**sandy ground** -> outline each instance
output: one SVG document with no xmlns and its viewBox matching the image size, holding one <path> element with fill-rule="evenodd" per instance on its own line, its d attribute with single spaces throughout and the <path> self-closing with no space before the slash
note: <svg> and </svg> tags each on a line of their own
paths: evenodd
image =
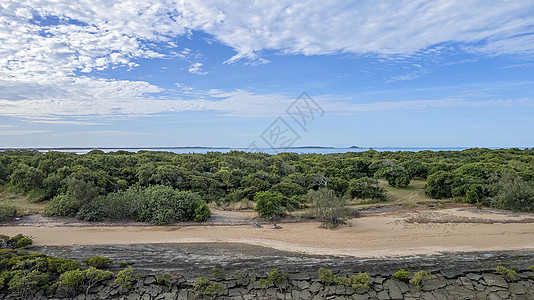
<svg viewBox="0 0 534 300">
<path fill-rule="evenodd" d="M 350 220 L 348 225 L 334 230 L 322 229 L 317 222 L 283 223 L 281 230 L 272 230 L 267 224 L 260 228 L 255 228 L 250 225 L 241 225 L 237 222 L 231 226 L 93 226 L 58 226 L 57 222 L 42 222 L 4 226 L 0 227 L 0 233 L 11 235 L 21 233 L 33 237 L 35 245 L 48 246 L 126 244 L 215 242 L 240 243 L 270 247 L 281 250 L 311 254 L 365 257 L 376 257 L 399 256 L 457 251 L 534 250 L 534 215 L 516 214 L 461 208 L 451 208 L 439 210 L 411 210 L 373 214 Z M 251 214 L 244 211 L 242 222 L 250 220 Z M 230 218 L 229 213 L 220 213 Z M 424 219 L 423 223 L 413 222 Z M 489 224 L 487 220 L 497 221 Z"/>
</svg>

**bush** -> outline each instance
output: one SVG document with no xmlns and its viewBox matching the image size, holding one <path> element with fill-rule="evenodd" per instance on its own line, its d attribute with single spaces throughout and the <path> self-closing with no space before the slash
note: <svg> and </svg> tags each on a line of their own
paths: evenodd
<svg viewBox="0 0 534 300">
<path fill-rule="evenodd" d="M 375 178 L 385 178 L 390 186 L 397 187 L 401 187 L 409 185 L 411 178 L 408 172 L 404 168 L 400 166 L 395 165 L 393 166 L 388 166 L 380 168 L 375 174 Z"/>
<path fill-rule="evenodd" d="M 213 282 L 208 279 L 204 277 L 201 277 L 196 280 L 195 280 L 193 288 L 196 292 L 195 296 L 197 297 L 204 296 L 215 296 L 221 294 L 225 291 L 226 288 L 221 284 L 216 282 Z"/>
<path fill-rule="evenodd" d="M 319 281 L 327 285 L 328 285 L 332 284 L 336 282 L 336 277 L 331 270 L 324 268 L 321 267 L 318 272 L 319 274 Z"/>
<path fill-rule="evenodd" d="M 75 217 L 78 212 L 83 204 L 82 202 L 77 199 L 66 194 L 61 194 L 56 196 L 51 200 L 47 204 L 43 212 L 43 216 L 49 217 L 52 216 L 60 216 Z"/>
<path fill-rule="evenodd" d="M 334 228 L 342 224 L 344 224 L 347 218 L 352 215 L 353 211 L 348 208 L 347 200 L 342 197 L 338 197 L 335 192 L 326 188 L 323 188 L 316 191 L 310 190 L 307 195 L 308 201 L 314 204 L 313 212 L 314 216 L 320 221 L 322 222 L 322 226 L 328 228 Z"/>
<path fill-rule="evenodd" d="M 85 281 L 85 277 L 84 272 L 78 269 L 76 270 L 67 271 L 60 275 L 59 281 L 59 285 L 65 289 L 70 292 L 72 292 L 82 285 Z"/>
<path fill-rule="evenodd" d="M 115 283 L 120 285 L 121 288 L 126 288 L 131 286 L 133 282 L 134 278 L 133 277 L 133 268 L 130 266 L 118 272 L 114 281 Z"/>
<path fill-rule="evenodd" d="M 74 260 L 55 257 L 47 257 L 47 260 L 49 271 L 60 274 L 69 271 L 75 270 L 80 268 L 81 267 L 81 263 L 77 261 Z"/>
<path fill-rule="evenodd" d="M 17 270 L 12 272 L 12 277 L 8 284 L 9 290 L 18 292 L 21 295 L 22 299 L 28 299 L 31 292 L 49 286 L 50 283 L 49 278 L 49 274 L 36 270 L 28 272 L 21 270 Z"/>
<path fill-rule="evenodd" d="M 411 277 L 411 273 L 403 268 L 392 275 L 393 278 L 398 280 L 400 281 L 409 282 L 409 281 Z"/>
<path fill-rule="evenodd" d="M 383 187 L 379 186 L 378 180 L 368 177 L 364 177 L 359 179 L 350 181 L 349 188 L 346 193 L 352 198 L 367 199 L 371 199 L 381 201 L 387 201 L 386 191 Z"/>
<path fill-rule="evenodd" d="M 351 287 L 354 289 L 363 288 L 368 288 L 369 284 L 372 280 L 372 278 L 365 272 L 360 272 L 356 275 L 352 275 L 350 278 L 351 283 Z"/>
<path fill-rule="evenodd" d="M 23 248 L 32 245 L 33 243 L 32 239 L 26 237 L 22 237 L 17 241 L 16 248 Z"/>
<path fill-rule="evenodd" d="M 91 257 L 88 257 L 83 259 L 83 262 L 87 264 L 88 266 L 96 268 L 102 268 L 109 267 L 109 265 L 113 263 L 113 260 L 109 258 L 100 256 L 95 256 Z"/>
<path fill-rule="evenodd" d="M 247 284 L 247 277 L 243 272 L 237 271 L 232 276 L 232 278 L 236 280 L 236 282 L 238 285 L 242 285 Z"/>
<path fill-rule="evenodd" d="M 265 288 L 272 284 L 273 285 L 277 286 L 288 279 L 288 275 L 280 272 L 275 268 L 273 268 L 269 273 L 267 277 L 268 278 L 264 278 L 260 279 L 259 283 L 260 287 Z"/>
<path fill-rule="evenodd" d="M 266 191 L 264 192 L 257 192 L 254 198 L 256 205 L 255 209 L 261 217 L 265 219 L 272 220 L 283 216 L 286 208 L 282 205 L 285 197 L 281 194 L 277 192 Z"/>
<path fill-rule="evenodd" d="M 170 285 L 171 275 L 167 273 L 165 273 L 160 276 L 156 278 L 156 282 L 158 285 L 165 286 L 169 287 Z"/>
<path fill-rule="evenodd" d="M 210 271 L 210 277 L 213 278 L 221 280 L 225 279 L 225 274 L 223 270 L 219 268 L 212 268 Z"/>
<path fill-rule="evenodd" d="M 517 211 L 534 211 L 534 184 L 531 182 L 524 181 L 519 175 L 511 173 L 505 173 L 495 177 L 490 180 L 494 183 L 490 184 L 489 188 L 494 198 L 492 205 L 498 208 Z"/>
<path fill-rule="evenodd" d="M 496 268 L 496 272 L 502 275 L 508 280 L 513 281 L 517 279 L 517 271 L 510 269 L 508 269 L 503 266 L 497 266 Z"/>
<path fill-rule="evenodd" d="M 9 249 L 22 248 L 33 244 L 33 240 L 19 233 L 16 236 L 10 237 L 6 235 L 0 235 L 0 249 L 11 248 Z"/>
<path fill-rule="evenodd" d="M 421 289 L 421 285 L 420 285 L 423 279 L 429 279 L 431 278 L 431 274 L 428 272 L 420 270 L 420 271 L 414 273 L 414 274 L 413 278 L 409 280 L 409 283 L 416 287 L 419 291 Z"/>
<path fill-rule="evenodd" d="M 362 288 L 368 288 L 369 284 L 372 280 L 368 273 L 364 272 L 360 272 L 356 275 L 353 275 L 349 277 L 343 277 L 334 275 L 332 271 L 324 268 L 319 268 L 319 281 L 327 285 L 336 284 L 347 286 L 349 286 L 355 289 Z"/>
<path fill-rule="evenodd" d="M 209 216 L 209 209 L 204 201 L 195 193 L 184 191 L 178 191 L 166 186 L 153 186 L 140 191 L 140 193 L 144 200 L 138 213 L 137 220 L 152 223 L 158 225 L 163 225 L 181 221 L 191 221 L 189 220 L 205 221 Z"/>
<path fill-rule="evenodd" d="M 87 268 L 89 269 L 84 270 L 85 281 L 86 291 L 86 295 L 88 294 L 90 289 L 96 285 L 99 282 L 106 279 L 113 277 L 114 274 L 110 271 L 99 270 L 99 269 L 93 267 Z"/>
<path fill-rule="evenodd" d="M 12 221 L 13 220 L 20 215 L 19 214 L 19 213 L 16 207 L 16 206 L 13 205 L 4 201 L 3 200 L 0 204 L 0 222 L 8 221 Z"/>
</svg>

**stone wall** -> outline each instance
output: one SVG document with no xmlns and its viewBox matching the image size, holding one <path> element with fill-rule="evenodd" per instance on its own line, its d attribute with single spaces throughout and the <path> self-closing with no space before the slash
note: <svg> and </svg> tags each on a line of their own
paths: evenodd
<svg viewBox="0 0 534 300">
<path fill-rule="evenodd" d="M 408 283 L 393 279 L 391 274 L 374 274 L 368 288 L 355 289 L 341 285 L 325 285 L 318 281 L 318 273 L 288 273 L 288 279 L 277 285 L 271 284 L 266 288 L 260 287 L 259 280 L 266 277 L 250 275 L 240 280 L 232 279 L 220 280 L 210 279 L 214 282 L 221 283 L 226 289 L 221 295 L 204 297 L 203 299 L 334 299 L 423 299 L 431 300 L 462 299 L 534 299 L 534 273 L 527 269 L 517 271 L 517 277 L 513 280 L 490 270 L 473 272 L 465 271 L 445 271 L 435 272 L 430 279 L 423 280 L 420 289 Z M 154 275 L 144 275 L 134 281 L 130 288 L 122 288 L 114 284 L 112 280 L 106 281 L 89 290 L 89 294 L 67 295 L 63 292 L 59 291 L 52 295 L 47 295 L 42 291 L 33 294 L 29 299 L 66 299 L 89 300 L 125 299 L 130 300 L 143 299 L 186 300 L 203 298 L 196 297 L 193 289 L 194 277 L 188 280 L 181 276 L 173 276 L 167 286 L 158 285 Z M 0 299 L 21 299 L 19 295 L 13 294 L 0 295 Z"/>
</svg>

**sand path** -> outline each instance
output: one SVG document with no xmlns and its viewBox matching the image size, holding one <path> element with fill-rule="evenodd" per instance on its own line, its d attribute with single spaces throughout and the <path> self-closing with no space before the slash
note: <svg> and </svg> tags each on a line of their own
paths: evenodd
<svg viewBox="0 0 534 300">
<path fill-rule="evenodd" d="M 116 226 L 109 227 L 95 226 L 49 226 L 40 224 L 35 226 L 0 226 L 0 233 L 12 235 L 20 233 L 33 237 L 35 245 L 44 246 L 119 244 L 221 242 L 243 243 L 271 247 L 276 249 L 311 254 L 321 254 L 366 257 L 378 257 L 420 254 L 431 254 L 448 251 L 534 250 L 534 223 L 487 224 L 467 223 L 406 223 L 409 218 L 428 214 L 434 217 L 446 218 L 451 217 L 457 221 L 457 217 L 474 219 L 519 220 L 531 218 L 533 216 L 517 215 L 501 215 L 493 213 L 482 213 L 467 211 L 460 209 L 447 209 L 437 211 L 423 212 L 415 211 L 409 212 L 378 214 L 350 220 L 350 225 L 333 230 L 321 229 L 317 222 L 307 222 L 282 224 L 283 230 L 274 230 L 266 226 L 262 228 L 254 228 L 248 225 L 222 226 Z"/>
</svg>

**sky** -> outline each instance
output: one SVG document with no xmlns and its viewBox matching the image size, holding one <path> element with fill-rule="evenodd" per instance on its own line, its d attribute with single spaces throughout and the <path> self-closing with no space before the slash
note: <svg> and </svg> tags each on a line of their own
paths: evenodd
<svg viewBox="0 0 534 300">
<path fill-rule="evenodd" d="M 298 1 L 138 0 L 118 1 L 96 0 L 1 0 L 0 5 L 0 147 L 127 147 L 216 146 L 254 148 L 314 145 L 341 147 L 534 147 L 534 1 L 450 0 L 348 1 L 340 0 Z"/>
</svg>

